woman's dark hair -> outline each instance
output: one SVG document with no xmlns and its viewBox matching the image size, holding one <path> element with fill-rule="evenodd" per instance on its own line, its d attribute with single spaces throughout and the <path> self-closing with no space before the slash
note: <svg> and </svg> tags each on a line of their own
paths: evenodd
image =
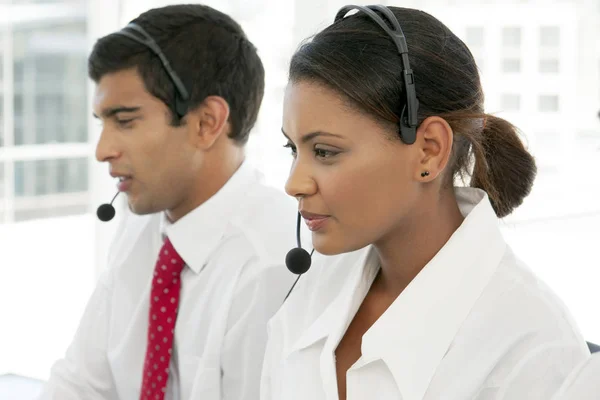
<svg viewBox="0 0 600 400">
<path fill-rule="evenodd" d="M 470 186 L 482 189 L 487 192 L 497 216 L 504 217 L 518 207 L 531 190 L 537 170 L 533 157 L 525 148 L 514 126 L 507 121 L 484 113 L 484 98 L 477 66 L 467 46 L 442 23 L 427 13 L 412 9 L 389 7 L 397 18 L 406 37 L 411 67 L 414 72 L 416 92 L 419 103 L 418 120 L 419 124 L 429 116 L 443 117 L 454 130 L 454 145 L 446 182 L 452 186 L 455 177 L 471 175 Z M 330 25 L 301 46 L 291 59 L 290 82 L 307 81 L 322 84 L 338 93 L 355 108 L 387 126 L 393 125 L 397 133 L 399 128 L 399 115 L 406 102 L 402 77 L 401 58 L 389 35 L 363 13 L 357 13 Z"/>
</svg>

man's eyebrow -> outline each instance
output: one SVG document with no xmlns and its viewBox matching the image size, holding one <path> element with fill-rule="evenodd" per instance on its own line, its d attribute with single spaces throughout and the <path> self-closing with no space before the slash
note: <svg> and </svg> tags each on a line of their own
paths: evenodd
<svg viewBox="0 0 600 400">
<path fill-rule="evenodd" d="M 137 106 L 135 107 L 117 106 L 115 107 L 111 107 L 103 109 L 101 113 L 103 119 L 104 118 L 109 118 L 119 113 L 126 112 L 130 113 L 133 112 L 139 111 L 141 107 Z M 93 113 L 94 118 L 100 118 L 97 114 Z"/>
</svg>

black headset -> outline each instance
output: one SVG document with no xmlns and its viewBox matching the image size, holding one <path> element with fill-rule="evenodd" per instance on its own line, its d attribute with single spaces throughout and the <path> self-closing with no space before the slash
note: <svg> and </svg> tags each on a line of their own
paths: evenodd
<svg viewBox="0 0 600 400">
<path fill-rule="evenodd" d="M 131 23 L 119 31 L 114 34 L 125 36 L 149 48 L 160 60 L 175 88 L 176 92 L 174 104 L 169 106 L 179 119 L 183 118 L 187 113 L 189 104 L 190 96 L 188 91 L 175 71 L 174 71 L 166 57 L 156 42 L 145 30 L 135 23 Z M 115 209 L 112 204 L 120 192 L 117 192 L 110 203 L 100 205 L 97 210 L 97 215 L 98 219 L 104 222 L 112 220 L 115 215 Z"/>
<path fill-rule="evenodd" d="M 419 104 L 416 94 L 414 75 L 410 67 L 408 55 L 408 48 L 404 34 L 396 17 L 390 9 L 381 5 L 362 6 L 348 5 L 341 8 L 336 15 L 334 24 L 345 18 L 349 11 L 356 9 L 364 13 L 382 28 L 392 39 L 402 59 L 403 78 L 405 86 L 406 103 L 400 112 L 399 133 L 402 142 L 409 145 L 416 141 L 416 132 L 418 124 L 418 120 L 417 116 Z M 309 254 L 307 251 L 301 248 L 300 237 L 300 227 L 301 217 L 298 213 L 297 225 L 296 230 L 298 246 L 287 253 L 285 262 L 288 269 L 293 273 L 299 275 L 291 288 L 286 297 L 288 297 L 298 281 L 301 275 L 308 271 L 311 265 L 311 257 L 314 251 Z M 387 19 L 388 23 L 375 12 L 378 11 Z"/>
<path fill-rule="evenodd" d="M 125 36 L 147 47 L 158 56 L 162 64 L 174 85 L 176 90 L 175 103 L 173 106 L 175 112 L 180 119 L 187 114 L 190 96 L 188 91 L 183 84 L 182 81 L 173 69 L 166 57 L 152 37 L 142 28 L 138 25 L 134 23 L 130 23 L 120 31 L 116 32 L 117 34 Z M 134 34 L 132 31 L 136 31 L 138 35 Z"/>
<path fill-rule="evenodd" d="M 302 248 L 301 241 L 301 235 L 300 231 L 301 223 L 301 215 L 298 211 L 297 217 L 296 234 L 297 247 L 292 249 L 286 254 L 285 263 L 289 271 L 299 276 L 297 278 L 284 299 L 284 303 L 289 296 L 302 275 L 309 270 L 312 262 L 312 255 L 314 252 L 314 247 L 310 254 L 304 249 Z"/>
<path fill-rule="evenodd" d="M 392 39 L 402 59 L 402 70 L 405 89 L 406 103 L 400 113 L 399 132 L 401 140 L 406 144 L 413 144 L 416 139 L 416 132 L 418 124 L 418 118 L 417 116 L 419 104 L 416 94 L 414 74 L 410 66 L 408 54 L 408 48 L 405 36 L 397 19 L 393 12 L 385 6 L 381 5 L 360 6 L 354 5 L 348 5 L 341 8 L 336 15 L 335 22 L 342 20 L 349 11 L 356 9 L 363 12 L 382 28 Z M 384 21 L 375 11 L 379 11 L 387 20 L 389 24 Z"/>
</svg>

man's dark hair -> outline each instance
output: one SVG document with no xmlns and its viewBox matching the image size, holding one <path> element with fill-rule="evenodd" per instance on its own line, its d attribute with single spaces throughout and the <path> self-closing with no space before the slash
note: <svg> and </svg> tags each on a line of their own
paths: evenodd
<svg viewBox="0 0 600 400">
<path fill-rule="evenodd" d="M 255 47 L 247 38 L 240 25 L 227 15 L 204 5 L 192 4 L 188 5 L 175 5 L 149 10 L 131 21 L 145 30 L 158 45 L 190 94 L 189 109 L 197 107 L 209 96 L 220 96 L 229 103 L 231 131 L 228 136 L 240 144 L 245 144 L 256 121 L 264 93 L 264 69 Z M 113 33 L 97 40 L 88 60 L 88 75 L 96 84 L 107 74 L 136 67 L 148 92 L 168 105 L 172 113 L 172 125 L 178 126 L 182 123 L 173 111 L 176 93 L 176 89 L 160 60 L 148 47 L 120 34 Z"/>
</svg>

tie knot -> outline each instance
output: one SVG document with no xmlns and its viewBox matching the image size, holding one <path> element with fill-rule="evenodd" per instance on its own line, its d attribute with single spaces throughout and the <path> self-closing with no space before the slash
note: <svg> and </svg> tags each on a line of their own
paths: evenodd
<svg viewBox="0 0 600 400">
<path fill-rule="evenodd" d="M 171 278 L 179 278 L 185 264 L 185 262 L 177 252 L 168 238 L 166 238 L 160 251 L 155 270 L 155 276 L 167 276 Z"/>
</svg>

